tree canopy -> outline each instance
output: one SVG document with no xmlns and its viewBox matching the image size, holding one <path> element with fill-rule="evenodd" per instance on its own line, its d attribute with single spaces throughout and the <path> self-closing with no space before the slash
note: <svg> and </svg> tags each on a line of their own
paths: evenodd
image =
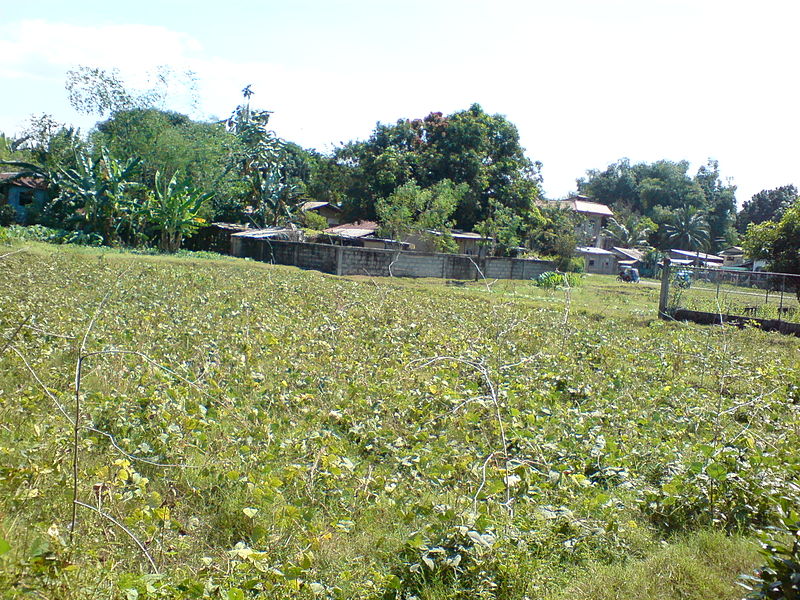
<svg viewBox="0 0 800 600">
<path fill-rule="evenodd" d="M 775 189 L 763 190 L 752 196 L 750 200 L 745 201 L 736 219 L 736 227 L 740 233 L 745 233 L 751 223 L 758 224 L 767 221 L 776 221 L 780 219 L 784 210 L 793 204 L 798 198 L 798 189 L 793 185 L 787 185 Z"/>
<path fill-rule="evenodd" d="M 628 159 L 622 159 L 603 170 L 588 170 L 586 176 L 577 180 L 578 188 L 582 194 L 592 197 L 594 201 L 611 206 L 615 211 L 630 212 L 648 218 L 657 226 L 650 239 L 654 245 L 664 248 L 671 242 L 666 231 L 685 215 L 679 214 L 689 208 L 701 213 L 707 227 L 708 249 L 713 250 L 727 246 L 735 240 L 734 222 L 736 214 L 735 186 L 721 181 L 717 160 L 710 160 L 698 170 L 695 176 L 690 176 L 688 161 L 673 162 L 665 160 L 631 165 Z"/>
<path fill-rule="evenodd" d="M 540 194 L 540 164 L 532 161 L 525 156 L 516 127 L 501 115 L 489 115 L 476 103 L 468 109 L 445 116 L 436 111 L 421 119 L 402 119 L 391 125 L 378 124 L 368 140 L 351 142 L 337 149 L 332 158 L 337 167 L 326 174 L 330 187 L 339 189 L 347 213 L 351 218 L 372 219 L 376 217 L 376 203 L 379 198 L 387 198 L 396 188 L 413 181 L 424 189 L 446 179 L 456 184 L 466 184 L 468 190 L 461 200 L 455 214 L 456 227 L 471 229 L 490 214 L 490 199 L 514 210 L 528 209 Z"/>
</svg>

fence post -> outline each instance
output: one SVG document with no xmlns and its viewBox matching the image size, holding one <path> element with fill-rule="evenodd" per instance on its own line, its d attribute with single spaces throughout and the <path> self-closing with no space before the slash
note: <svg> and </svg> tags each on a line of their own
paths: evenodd
<svg viewBox="0 0 800 600">
<path fill-rule="evenodd" d="M 670 258 L 665 256 L 663 260 L 664 264 L 662 270 L 661 284 L 659 300 L 658 314 L 659 318 L 667 319 L 671 316 L 667 314 L 667 308 L 669 293 L 671 271 Z"/>
</svg>

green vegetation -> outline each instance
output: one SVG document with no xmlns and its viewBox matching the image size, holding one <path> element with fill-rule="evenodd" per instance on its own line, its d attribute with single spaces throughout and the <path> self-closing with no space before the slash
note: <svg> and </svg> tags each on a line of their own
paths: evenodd
<svg viewBox="0 0 800 600">
<path fill-rule="evenodd" d="M 586 177 L 578 180 L 578 190 L 599 202 L 612 206 L 616 210 L 646 218 L 656 225 L 650 236 L 650 244 L 663 250 L 672 247 L 713 251 L 725 248 L 735 240 L 734 222 L 736 214 L 735 186 L 722 183 L 717 162 L 712 160 L 700 167 L 693 178 L 688 173 L 689 165 L 687 161 L 674 162 L 665 160 L 631 165 L 627 159 L 623 159 L 602 170 L 589 170 Z"/>
<path fill-rule="evenodd" d="M 588 276 L 572 291 L 538 289 L 532 282 L 476 282 L 455 288 L 431 281 L 344 279 L 231 258 L 144 256 L 112 250 L 14 242 L 0 247 L 0 515 L 0 587 L 6 596 L 145 598 L 584 598 L 627 597 L 737 599 L 731 581 L 760 564 L 750 534 L 780 518 L 777 500 L 796 502 L 799 389 L 795 358 L 800 341 L 761 332 L 656 321 L 657 286 L 619 284 L 611 277 Z M 69 529 L 74 505 L 78 511 L 75 531 Z"/>
</svg>

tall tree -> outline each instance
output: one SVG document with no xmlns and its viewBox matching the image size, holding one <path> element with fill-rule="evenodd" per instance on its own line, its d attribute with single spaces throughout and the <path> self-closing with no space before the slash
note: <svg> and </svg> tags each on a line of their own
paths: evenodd
<svg viewBox="0 0 800 600">
<path fill-rule="evenodd" d="M 381 224 L 382 234 L 397 240 L 404 240 L 407 235 L 412 233 L 430 237 L 438 248 L 445 251 L 454 251 L 456 247 L 450 235 L 450 229 L 453 225 L 451 218 L 462 197 L 469 189 L 463 184 L 457 186 L 448 180 L 443 180 L 428 188 L 421 188 L 413 181 L 400 186 L 385 199 L 379 199 L 376 205 L 376 211 Z"/>
<path fill-rule="evenodd" d="M 612 206 L 615 210 L 631 211 L 652 220 L 659 228 L 651 234 L 650 240 L 654 245 L 664 248 L 670 243 L 666 229 L 684 216 L 677 213 L 689 207 L 704 212 L 709 232 L 710 249 L 715 249 L 733 242 L 735 238 L 733 223 L 735 216 L 735 186 L 721 181 L 717 161 L 711 160 L 700 168 L 694 177 L 689 176 L 689 161 L 661 161 L 631 165 L 627 159 L 623 159 L 603 170 L 589 170 L 586 177 L 577 180 L 579 191 L 598 202 Z"/>
<path fill-rule="evenodd" d="M 683 250 L 700 251 L 707 249 L 709 242 L 709 226 L 704 214 L 692 206 L 688 206 L 675 211 L 673 221 L 665 226 L 666 237 L 673 246 Z"/>
<path fill-rule="evenodd" d="M 649 235 L 658 228 L 653 221 L 646 217 L 641 217 L 630 211 L 626 216 L 617 218 L 613 216 L 609 218 L 604 234 L 616 243 L 625 248 L 635 248 L 647 246 L 648 244 Z"/>
<path fill-rule="evenodd" d="M 244 102 L 235 109 L 227 122 L 227 129 L 239 139 L 239 146 L 236 152 L 232 154 L 228 168 L 238 174 L 245 183 L 245 200 L 250 203 L 251 210 L 250 217 L 257 226 L 277 225 L 291 220 L 299 207 L 302 197 L 302 191 L 283 166 L 287 154 L 286 145 L 268 126 L 271 111 L 251 109 L 250 100 L 253 94 L 252 89 L 248 86 L 243 89 Z"/>
<path fill-rule="evenodd" d="M 541 166 L 525 156 L 516 127 L 501 115 L 489 115 L 476 103 L 468 109 L 444 116 L 440 113 L 431 113 L 423 119 L 401 120 L 392 125 L 379 124 L 368 140 L 348 143 L 335 151 L 332 157 L 339 169 L 329 170 L 345 199 L 345 208 L 350 218 L 374 219 L 376 215 L 375 206 L 377 199 L 387 197 L 398 187 L 412 181 L 425 189 L 447 178 L 456 184 L 466 184 L 469 189 L 458 206 L 454 218 L 459 228 L 470 229 L 489 215 L 490 199 L 513 209 L 527 209 L 538 198 Z"/>
<path fill-rule="evenodd" d="M 793 185 L 787 185 L 775 189 L 763 190 L 752 196 L 750 200 L 745 201 L 736 219 L 736 227 L 740 233 L 745 233 L 751 223 L 758 224 L 767 221 L 779 221 L 785 209 L 792 205 L 798 198 L 798 189 Z"/>
</svg>

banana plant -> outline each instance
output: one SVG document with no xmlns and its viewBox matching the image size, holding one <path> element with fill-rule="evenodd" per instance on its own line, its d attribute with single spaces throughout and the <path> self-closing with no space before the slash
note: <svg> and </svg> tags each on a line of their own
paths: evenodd
<svg viewBox="0 0 800 600">
<path fill-rule="evenodd" d="M 148 219 L 159 233 L 159 246 L 162 251 L 173 253 L 179 249 L 185 236 L 192 234 L 205 224 L 205 220 L 199 216 L 203 203 L 212 196 L 198 192 L 180 180 L 177 171 L 167 182 L 161 172 L 157 171 L 155 175 L 155 189 L 149 198 L 147 211 Z"/>
<path fill-rule="evenodd" d="M 87 232 L 94 232 L 102 235 L 105 243 L 113 243 L 118 240 L 120 227 L 126 222 L 131 208 L 130 192 L 141 185 L 131 180 L 132 174 L 141 161 L 138 157 L 130 158 L 124 164 L 110 156 L 106 148 L 100 148 L 101 159 L 97 161 L 85 152 L 76 153 L 77 168 L 71 169 L 59 169 L 57 183 L 61 190 L 58 200 L 67 205 L 82 223 L 82 229 Z"/>
</svg>

